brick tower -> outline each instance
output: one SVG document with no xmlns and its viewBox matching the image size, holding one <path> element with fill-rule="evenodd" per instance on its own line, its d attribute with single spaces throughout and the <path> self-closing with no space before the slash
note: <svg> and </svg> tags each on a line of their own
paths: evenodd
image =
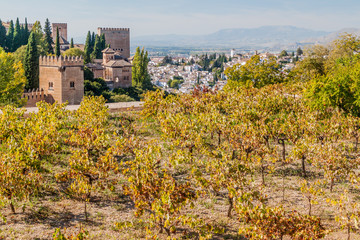
<svg viewBox="0 0 360 240">
<path fill-rule="evenodd" d="M 121 55 L 126 58 L 130 58 L 130 29 L 128 28 L 98 28 L 98 34 L 100 37 L 103 33 L 105 36 L 106 44 L 109 44 L 111 49 L 113 49 L 113 50 Z"/>
<path fill-rule="evenodd" d="M 39 88 L 44 90 L 44 92 L 47 96 L 46 101 L 52 103 L 56 101 L 59 103 L 63 103 L 68 101 L 70 105 L 79 104 L 84 96 L 84 75 L 83 71 L 84 63 L 82 58 L 76 57 L 64 57 L 42 56 L 39 61 L 40 66 L 39 81 Z"/>
</svg>

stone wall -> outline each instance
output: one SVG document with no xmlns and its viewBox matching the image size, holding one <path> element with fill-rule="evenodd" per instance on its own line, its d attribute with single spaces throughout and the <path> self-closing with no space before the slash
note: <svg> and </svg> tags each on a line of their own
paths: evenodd
<svg viewBox="0 0 360 240">
<path fill-rule="evenodd" d="M 46 95 L 43 89 L 39 90 L 40 89 L 34 90 L 36 89 L 32 90 L 26 91 L 26 89 L 22 95 L 22 98 L 27 100 L 25 107 L 36 107 L 36 103 L 42 101 L 46 101 L 47 96 Z"/>
</svg>

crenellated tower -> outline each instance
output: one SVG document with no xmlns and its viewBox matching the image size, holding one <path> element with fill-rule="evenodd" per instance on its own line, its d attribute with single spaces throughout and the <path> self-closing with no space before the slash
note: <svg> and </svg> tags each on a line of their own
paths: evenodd
<svg viewBox="0 0 360 240">
<path fill-rule="evenodd" d="M 100 37 L 103 33 L 105 36 L 106 44 L 109 44 L 111 49 L 113 49 L 113 50 L 121 55 L 126 58 L 130 58 L 130 29 L 128 28 L 98 28 L 98 34 Z"/>
<path fill-rule="evenodd" d="M 70 105 L 79 104 L 84 96 L 84 72 L 83 74 L 84 63 L 83 59 L 79 57 L 72 57 L 62 56 L 58 57 L 50 56 L 41 56 L 39 60 L 40 69 L 39 80 L 39 88 L 44 90 L 44 91 L 47 96 L 47 102 L 52 103 L 56 101 L 62 103 L 68 101 Z"/>
</svg>

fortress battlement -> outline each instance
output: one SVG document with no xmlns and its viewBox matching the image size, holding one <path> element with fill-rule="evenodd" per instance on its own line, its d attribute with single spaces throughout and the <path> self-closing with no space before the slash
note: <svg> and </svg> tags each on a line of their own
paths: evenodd
<svg viewBox="0 0 360 240">
<path fill-rule="evenodd" d="M 98 30 L 105 31 L 125 31 L 129 32 L 130 30 L 130 28 L 103 28 L 99 27 Z"/>
<path fill-rule="evenodd" d="M 30 90 L 25 90 L 23 94 L 22 93 L 22 98 L 27 100 L 26 108 L 27 107 L 35 107 L 37 102 L 44 101 L 46 101 L 46 95 L 43 89 L 39 90 L 40 89 L 34 89 Z"/>
<path fill-rule="evenodd" d="M 39 61 L 40 66 L 80 66 L 84 65 L 84 61 L 82 57 L 81 57 L 75 56 L 77 57 L 69 56 L 58 56 L 60 57 L 52 56 L 40 56 Z"/>
</svg>

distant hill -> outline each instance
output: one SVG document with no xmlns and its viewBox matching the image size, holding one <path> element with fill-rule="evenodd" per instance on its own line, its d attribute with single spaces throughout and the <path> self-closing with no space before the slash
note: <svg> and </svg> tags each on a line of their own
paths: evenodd
<svg viewBox="0 0 360 240">
<path fill-rule="evenodd" d="M 334 32 L 333 32 L 325 36 L 320 37 L 315 39 L 308 39 L 308 41 L 320 44 L 324 44 L 329 43 L 340 37 L 342 34 L 347 33 L 348 33 L 360 36 L 360 29 L 354 28 L 345 28 L 338 31 Z"/>
<path fill-rule="evenodd" d="M 250 28 L 228 29 L 221 30 L 211 34 L 205 35 L 178 35 L 174 34 L 170 35 L 157 35 L 133 37 L 131 41 L 132 47 L 138 46 L 153 47 L 178 47 L 229 48 L 252 49 L 265 49 L 270 50 L 295 49 L 300 46 L 317 43 L 326 43 L 332 41 L 343 32 L 356 33 L 360 34 L 360 29 L 345 29 L 335 32 L 318 31 L 290 26 L 264 26 L 257 28 Z"/>
</svg>

